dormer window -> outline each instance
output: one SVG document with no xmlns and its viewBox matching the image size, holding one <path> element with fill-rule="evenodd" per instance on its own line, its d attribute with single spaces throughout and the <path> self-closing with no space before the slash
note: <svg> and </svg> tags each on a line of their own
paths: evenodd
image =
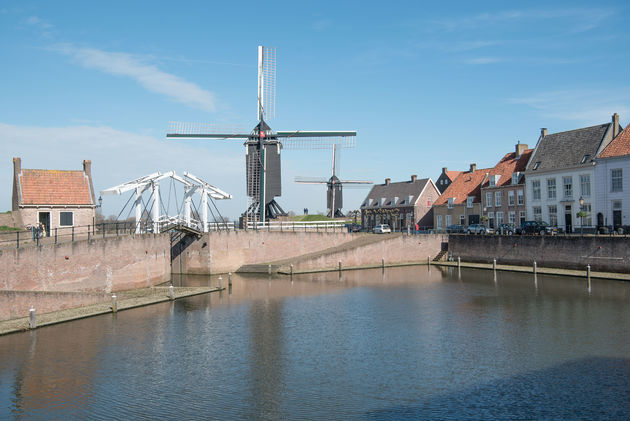
<svg viewBox="0 0 630 421">
<path fill-rule="evenodd" d="M 448 198 L 448 208 L 451 209 L 452 209 L 454 204 L 454 199 L 456 198 Z"/>
<path fill-rule="evenodd" d="M 496 187 L 497 184 L 500 178 L 500 175 L 491 175 L 489 178 L 489 187 Z"/>
<path fill-rule="evenodd" d="M 413 195 L 409 195 L 407 198 L 407 202 L 405 203 L 409 204 L 412 204 L 413 199 Z"/>
<path fill-rule="evenodd" d="M 532 169 L 535 170 L 537 170 L 538 169 L 540 164 L 541 164 L 541 161 L 537 161 L 534 165 Z"/>
<path fill-rule="evenodd" d="M 362 206 L 365 207 L 369 207 L 372 203 L 373 199 L 369 198 L 365 200 Z"/>
<path fill-rule="evenodd" d="M 385 203 L 386 202 L 386 198 L 385 197 L 381 197 L 383 198 L 380 198 L 380 206 L 383 206 Z"/>
<path fill-rule="evenodd" d="M 581 163 L 582 164 L 586 163 L 590 157 L 590 156 L 591 155 L 587 154 L 582 158 Z"/>
<path fill-rule="evenodd" d="M 512 184 L 515 185 L 519 183 L 521 174 L 519 173 L 521 172 L 514 172 L 512 175 Z"/>
<path fill-rule="evenodd" d="M 467 197 L 466 204 L 467 204 L 467 208 L 472 208 L 473 206 L 474 197 Z"/>
</svg>

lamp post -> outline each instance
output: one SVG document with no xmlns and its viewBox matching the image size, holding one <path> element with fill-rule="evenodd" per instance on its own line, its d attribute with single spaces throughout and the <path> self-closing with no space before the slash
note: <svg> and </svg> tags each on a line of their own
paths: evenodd
<svg viewBox="0 0 630 421">
<path fill-rule="evenodd" d="M 581 195 L 580 198 L 580 236 L 584 237 L 584 199 Z"/>
</svg>

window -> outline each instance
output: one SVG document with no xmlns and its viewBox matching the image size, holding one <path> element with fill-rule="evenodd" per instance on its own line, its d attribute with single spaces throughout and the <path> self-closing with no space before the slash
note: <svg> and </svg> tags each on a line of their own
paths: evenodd
<svg viewBox="0 0 630 421">
<path fill-rule="evenodd" d="M 494 228 L 494 213 L 492 212 L 488 212 L 488 223 L 489 227 Z"/>
<path fill-rule="evenodd" d="M 446 215 L 446 226 L 448 226 L 452 224 L 452 216 L 450 215 Z"/>
<path fill-rule="evenodd" d="M 432 206 L 432 202 L 433 201 L 429 200 L 427 202 L 427 207 L 431 207 Z M 409 204 L 411 204 L 412 203 L 410 198 Z"/>
<path fill-rule="evenodd" d="M 540 164 L 541 164 L 541 161 L 539 161 L 535 163 L 532 169 L 535 170 L 537 170 L 538 169 Z"/>
<path fill-rule="evenodd" d="M 458 222 L 462 225 L 465 225 L 465 215 L 460 215 L 460 222 Z"/>
<path fill-rule="evenodd" d="M 532 181 L 533 197 L 532 195 L 533 200 L 540 200 L 541 198 L 540 184 L 540 180 L 534 180 Z"/>
<path fill-rule="evenodd" d="M 556 179 L 554 178 L 550 178 L 548 179 L 547 180 L 547 190 L 548 199 L 556 199 Z"/>
<path fill-rule="evenodd" d="M 515 195 L 513 190 L 509 191 L 508 192 L 508 205 L 510 206 L 514 206 L 515 204 Z"/>
<path fill-rule="evenodd" d="M 591 204 L 584 203 L 582 207 L 582 212 L 583 210 L 586 214 L 583 219 L 583 225 L 586 226 L 590 226 L 592 225 Z"/>
<path fill-rule="evenodd" d="M 508 222 L 511 224 L 515 224 L 515 213 L 514 211 L 510 211 L 508 214 Z"/>
<path fill-rule="evenodd" d="M 539 206 L 534 206 L 533 208 L 533 212 L 534 220 L 538 222 L 541 222 L 542 220 L 542 214 L 541 207 Z"/>
<path fill-rule="evenodd" d="M 523 205 L 524 203 L 524 197 L 523 190 L 518 190 L 517 192 L 517 196 L 518 202 L 517 200 L 518 205 Z"/>
<path fill-rule="evenodd" d="M 496 220 L 497 226 L 503 223 L 504 222 L 503 217 L 503 212 L 497 212 L 496 215 Z"/>
<path fill-rule="evenodd" d="M 516 172 L 512 174 L 512 184 L 515 185 L 520 181 L 520 172 Z"/>
<path fill-rule="evenodd" d="M 522 224 L 526 219 L 526 212 L 524 211 L 520 211 L 519 214 L 519 224 Z"/>
<path fill-rule="evenodd" d="M 555 205 L 551 205 L 548 207 L 549 215 L 549 224 L 553 226 L 557 226 L 557 206 Z"/>
<path fill-rule="evenodd" d="M 564 177 L 563 178 L 563 187 L 564 197 L 567 198 L 572 198 L 572 176 L 566 176 Z"/>
<path fill-rule="evenodd" d="M 437 215 L 436 218 L 436 228 L 441 228 L 442 226 L 442 215 Z"/>
<path fill-rule="evenodd" d="M 590 175 L 586 174 L 584 175 L 580 175 L 581 195 L 585 197 L 589 197 L 591 194 L 591 190 Z"/>
<path fill-rule="evenodd" d="M 448 208 L 451 209 L 453 208 L 454 202 L 454 198 L 448 198 Z"/>
<path fill-rule="evenodd" d="M 495 177 L 494 175 L 493 175 L 489 177 L 489 187 L 494 187 L 496 186 Z"/>
<path fill-rule="evenodd" d="M 493 203 L 492 196 L 492 192 L 486 192 L 486 207 L 492 207 L 492 201 Z"/>
<path fill-rule="evenodd" d="M 616 200 L 612 202 L 612 209 L 615 210 L 621 210 L 622 208 L 622 202 Z"/>
<path fill-rule="evenodd" d="M 586 154 L 581 161 L 581 164 L 583 164 L 587 162 L 587 161 L 590 157 L 590 155 L 588 154 Z"/>
<path fill-rule="evenodd" d="M 467 206 L 467 208 L 472 208 L 473 206 L 474 197 L 467 197 L 467 202 L 466 200 Z"/>
<path fill-rule="evenodd" d="M 60 212 L 60 221 L 59 225 L 62 226 L 73 226 L 73 212 Z"/>
<path fill-rule="evenodd" d="M 495 206 L 497 207 L 501 207 L 502 205 L 502 196 L 500 191 L 496 191 L 498 192 L 495 192 Z"/>
<path fill-rule="evenodd" d="M 611 172 L 611 187 L 612 185 L 611 191 L 614 192 L 622 192 L 623 190 L 622 179 L 622 169 L 612 169 Z"/>
<path fill-rule="evenodd" d="M 381 198 L 380 199 L 380 205 L 383 206 L 385 204 L 386 200 L 387 199 L 383 197 Z"/>
</svg>

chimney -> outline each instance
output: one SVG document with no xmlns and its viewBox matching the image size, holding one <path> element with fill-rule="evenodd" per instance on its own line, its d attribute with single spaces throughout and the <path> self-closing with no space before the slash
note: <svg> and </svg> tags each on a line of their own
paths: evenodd
<svg viewBox="0 0 630 421">
<path fill-rule="evenodd" d="M 447 173 L 447 167 L 443 167 L 442 169 L 442 173 L 445 174 Z"/>
<path fill-rule="evenodd" d="M 541 137 L 547 136 L 548 132 L 547 128 L 541 128 Z"/>
<path fill-rule="evenodd" d="M 471 163 L 470 166 L 470 172 L 472 172 L 476 171 L 476 163 Z"/>
<path fill-rule="evenodd" d="M 517 160 L 528 147 L 528 145 L 526 144 L 521 144 L 520 141 L 516 144 L 515 151 Z"/>
<path fill-rule="evenodd" d="M 14 171 L 13 180 L 12 206 L 12 211 L 17 212 L 19 209 L 20 194 L 19 187 L 19 176 L 21 172 L 21 158 L 17 157 L 14 157 L 13 160 Z"/>
<path fill-rule="evenodd" d="M 386 178 L 385 181 L 385 185 L 389 185 L 391 180 L 390 178 Z"/>
<path fill-rule="evenodd" d="M 411 175 L 411 181 L 412 183 L 417 181 L 417 175 L 413 174 L 415 175 Z"/>
<path fill-rule="evenodd" d="M 613 136 L 613 140 L 619 133 L 619 115 L 616 113 L 614 113 L 612 117 L 613 133 L 612 138 Z"/>
<path fill-rule="evenodd" d="M 83 160 L 83 170 L 85 174 L 88 178 L 89 187 L 93 205 L 96 206 L 96 200 L 94 191 L 93 186 L 91 170 L 91 160 Z"/>
</svg>

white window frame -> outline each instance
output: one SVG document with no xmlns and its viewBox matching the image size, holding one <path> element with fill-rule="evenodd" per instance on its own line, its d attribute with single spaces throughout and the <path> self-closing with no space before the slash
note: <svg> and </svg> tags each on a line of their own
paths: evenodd
<svg viewBox="0 0 630 421">
<path fill-rule="evenodd" d="M 547 181 L 547 195 L 548 199 L 556 199 L 557 195 L 556 179 L 554 178 L 549 178 L 545 181 Z"/>
<path fill-rule="evenodd" d="M 448 198 L 447 203 L 448 203 L 447 207 L 449 208 L 447 209 L 453 209 L 454 203 L 454 198 Z"/>
<path fill-rule="evenodd" d="M 540 180 L 533 180 L 532 183 L 532 199 L 535 200 L 541 200 Z"/>
<path fill-rule="evenodd" d="M 614 168 L 616 169 L 611 169 L 611 192 L 622 192 L 623 190 L 623 173 L 622 168 Z M 615 174 L 617 173 L 618 175 Z"/>
<path fill-rule="evenodd" d="M 515 195 L 514 190 L 510 190 L 509 192 L 508 190 L 508 206 L 515 206 Z"/>
<path fill-rule="evenodd" d="M 564 176 L 562 177 L 563 189 L 563 197 L 567 199 L 569 199 L 573 197 L 573 177 L 571 176 Z"/>
<path fill-rule="evenodd" d="M 497 212 L 496 213 L 496 222 L 497 226 L 498 226 L 503 223 L 504 223 L 504 221 L 503 217 L 504 213 L 501 211 Z"/>
<path fill-rule="evenodd" d="M 524 205 L 524 194 L 522 189 L 519 189 L 517 192 L 517 204 L 520 205 Z"/>
<path fill-rule="evenodd" d="M 486 207 L 491 207 L 493 206 L 492 193 L 493 192 L 486 192 Z"/>
<path fill-rule="evenodd" d="M 510 211 L 508 214 L 508 222 L 511 224 L 515 224 L 516 219 L 516 215 L 515 211 Z"/>
<path fill-rule="evenodd" d="M 532 211 L 533 215 L 533 219 L 538 222 L 541 222 L 542 220 L 542 210 L 541 206 L 533 206 Z"/>
<path fill-rule="evenodd" d="M 591 195 L 591 181 L 590 174 L 582 174 L 579 176 L 580 178 L 581 197 L 590 197 Z"/>
<path fill-rule="evenodd" d="M 442 226 L 442 215 L 437 215 L 436 218 L 436 228 L 441 228 Z"/>
<path fill-rule="evenodd" d="M 496 191 L 495 194 L 495 207 L 501 207 L 502 205 L 502 192 L 500 191 Z"/>
<path fill-rule="evenodd" d="M 469 196 L 466 200 L 466 204 L 467 208 L 473 208 L 474 198 L 475 197 Z"/>
<path fill-rule="evenodd" d="M 452 216 L 447 214 L 445 220 L 445 226 L 447 227 L 451 225 L 452 225 Z"/>
</svg>

